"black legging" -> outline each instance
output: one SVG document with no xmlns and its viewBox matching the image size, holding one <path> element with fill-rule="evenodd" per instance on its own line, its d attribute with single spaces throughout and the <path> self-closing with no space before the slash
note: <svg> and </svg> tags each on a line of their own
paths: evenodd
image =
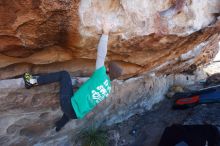
<svg viewBox="0 0 220 146">
<path fill-rule="evenodd" d="M 38 85 L 42 85 L 51 83 L 55 82 L 59 82 L 60 86 L 60 102 L 61 110 L 62 110 L 64 114 L 64 118 L 77 119 L 76 115 L 73 109 L 71 102 L 71 98 L 73 95 L 73 88 L 71 78 L 68 72 L 64 71 L 60 71 L 60 72 L 51 73 L 39 76 L 39 78 L 37 80 Z"/>
</svg>

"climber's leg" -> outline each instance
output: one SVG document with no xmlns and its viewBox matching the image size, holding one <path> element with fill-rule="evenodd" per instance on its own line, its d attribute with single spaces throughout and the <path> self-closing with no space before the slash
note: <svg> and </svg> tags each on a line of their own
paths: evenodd
<svg viewBox="0 0 220 146">
<path fill-rule="evenodd" d="M 61 85 L 61 79 L 62 81 L 64 77 L 65 79 L 66 74 L 69 74 L 65 71 L 62 71 L 58 72 L 50 73 L 39 76 L 40 77 L 33 76 L 29 73 L 25 73 L 23 76 L 23 78 L 25 82 L 25 87 L 29 89 L 30 88 L 34 86 L 35 85 L 42 85 L 56 82 L 60 82 L 60 86 Z M 64 85 L 63 83 L 61 87 L 65 86 L 65 83 Z"/>
<path fill-rule="evenodd" d="M 72 107 L 71 102 L 71 98 L 73 95 L 72 83 L 71 78 L 68 72 L 64 71 L 60 71 L 60 72 L 51 73 L 39 76 L 37 79 L 37 85 L 42 85 L 51 83 L 55 82 L 59 82 L 60 86 L 60 103 L 61 109 L 63 112 L 64 113 L 62 117 L 59 121 L 56 122 L 56 130 L 58 131 L 71 119 L 76 119 L 76 115 Z"/>
<path fill-rule="evenodd" d="M 55 82 L 59 82 L 60 84 L 60 105 L 63 112 L 70 118 L 75 118 L 73 110 L 71 103 L 71 98 L 73 95 L 73 88 L 71 78 L 68 72 L 64 71 L 60 71 L 62 72 L 51 73 L 46 75 L 40 76 L 37 80 L 38 85 L 41 85 Z"/>
<path fill-rule="evenodd" d="M 69 78 L 71 82 L 70 76 L 68 79 L 64 79 L 68 77 L 66 76 L 69 76 L 68 72 L 64 71 L 60 71 L 58 72 L 57 72 L 45 74 L 42 75 L 37 78 L 37 83 L 38 85 L 42 85 L 56 82 L 59 82 L 62 87 L 66 86 L 63 84 L 62 85 L 63 81 L 68 81 Z"/>
</svg>

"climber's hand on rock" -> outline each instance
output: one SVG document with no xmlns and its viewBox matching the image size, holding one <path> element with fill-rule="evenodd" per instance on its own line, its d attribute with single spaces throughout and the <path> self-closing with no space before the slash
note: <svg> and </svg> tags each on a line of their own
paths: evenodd
<svg viewBox="0 0 220 146">
<path fill-rule="evenodd" d="M 103 25 L 103 34 L 104 34 L 108 35 L 109 33 L 112 28 L 112 24 L 106 23 L 106 21 Z"/>
<path fill-rule="evenodd" d="M 109 26 L 104 25 L 103 28 L 103 34 L 104 34 L 108 35 L 110 30 Z"/>
</svg>

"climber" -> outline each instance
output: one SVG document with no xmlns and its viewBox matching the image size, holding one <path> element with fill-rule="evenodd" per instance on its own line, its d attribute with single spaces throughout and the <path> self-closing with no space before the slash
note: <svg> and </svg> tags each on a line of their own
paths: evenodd
<svg viewBox="0 0 220 146">
<path fill-rule="evenodd" d="M 114 63 L 109 63 L 109 77 L 108 77 L 104 63 L 107 52 L 108 35 L 110 30 L 111 26 L 107 24 L 104 24 L 103 29 L 103 33 L 101 37 L 98 45 L 96 65 L 96 69 L 93 73 L 91 77 L 73 94 L 73 89 L 71 80 L 70 76 L 67 71 L 62 71 L 39 76 L 33 76 L 29 73 L 24 73 L 23 78 L 25 83 L 25 87 L 28 89 L 37 85 L 42 85 L 51 83 L 56 82 L 60 82 L 60 102 L 61 110 L 63 111 L 63 115 L 60 120 L 55 123 L 56 131 L 58 131 L 71 119 L 82 119 L 86 115 L 99 103 L 108 96 L 111 90 L 111 86 L 110 79 L 112 80 L 116 78 L 121 75 L 121 69 Z"/>
</svg>

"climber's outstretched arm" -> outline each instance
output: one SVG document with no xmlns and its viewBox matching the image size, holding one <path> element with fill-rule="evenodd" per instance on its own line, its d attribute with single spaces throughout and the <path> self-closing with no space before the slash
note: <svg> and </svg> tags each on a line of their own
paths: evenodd
<svg viewBox="0 0 220 146">
<path fill-rule="evenodd" d="M 108 39 L 108 35 L 104 34 L 103 33 L 99 41 L 97 52 L 96 68 L 97 69 L 98 69 L 103 66 L 104 66 L 105 58 L 107 54 L 107 49 Z"/>
<path fill-rule="evenodd" d="M 97 52 L 96 68 L 97 69 L 98 69 L 103 66 L 104 66 L 105 58 L 107 54 L 108 37 L 110 27 L 108 25 L 104 25 L 103 29 L 103 33 L 99 41 Z"/>
</svg>

